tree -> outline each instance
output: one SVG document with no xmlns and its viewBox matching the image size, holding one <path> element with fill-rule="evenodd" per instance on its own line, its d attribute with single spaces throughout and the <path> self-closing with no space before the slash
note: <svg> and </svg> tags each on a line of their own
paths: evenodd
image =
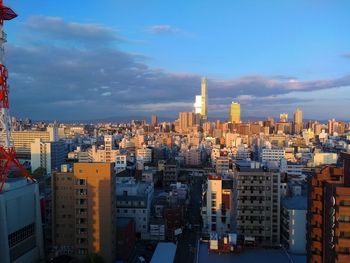
<svg viewBox="0 0 350 263">
<path fill-rule="evenodd" d="M 46 175 L 47 173 L 46 169 L 43 167 L 39 167 L 35 170 L 34 170 L 33 174 L 32 174 L 35 179 L 37 179 L 41 177 Z"/>
</svg>

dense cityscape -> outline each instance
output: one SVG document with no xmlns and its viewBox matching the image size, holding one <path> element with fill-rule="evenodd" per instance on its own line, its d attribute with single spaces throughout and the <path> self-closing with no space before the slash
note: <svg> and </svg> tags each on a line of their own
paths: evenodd
<svg viewBox="0 0 350 263">
<path fill-rule="evenodd" d="M 187 110 L 178 112 L 173 120 L 158 117 L 156 111 L 148 116 L 128 121 L 107 122 L 103 121 L 37 121 L 10 115 L 10 101 L 7 70 L 1 53 L 0 84 L 1 132 L 0 153 L 0 263 L 50 262 L 55 263 L 113 263 L 186 263 L 232 262 L 291 263 L 350 263 L 350 121 L 332 118 L 327 121 L 319 119 L 306 119 L 302 104 L 290 112 L 272 112 L 270 116 L 252 118 L 245 115 L 244 97 L 238 97 L 229 104 L 221 105 L 226 113 L 216 120 L 211 113 L 211 92 L 210 77 L 201 77 L 195 86 L 196 94 Z M 18 15 L 0 0 L 1 36 L 1 50 L 5 50 L 6 35 L 3 30 L 4 23 Z M 319 111 L 328 111 L 326 105 Z"/>
</svg>

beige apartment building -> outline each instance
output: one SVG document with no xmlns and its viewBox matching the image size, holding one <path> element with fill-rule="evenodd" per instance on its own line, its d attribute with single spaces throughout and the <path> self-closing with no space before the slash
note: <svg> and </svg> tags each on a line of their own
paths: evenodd
<svg viewBox="0 0 350 263">
<path fill-rule="evenodd" d="M 280 244 L 280 174 L 278 170 L 261 167 L 261 164 L 257 162 L 243 161 L 236 161 L 236 167 L 235 176 L 237 184 L 237 215 L 236 220 L 237 232 L 245 237 L 245 241 L 263 245 L 270 245 L 272 246 Z"/>
<path fill-rule="evenodd" d="M 62 171 L 54 173 L 52 177 L 52 192 L 53 238 L 53 246 L 57 249 L 58 253 L 65 254 L 71 254 L 82 258 L 92 253 L 98 253 L 103 257 L 106 262 L 114 262 L 116 253 L 116 209 L 114 168 L 112 163 L 75 163 L 73 171 L 69 171 L 66 166 Z"/>
</svg>

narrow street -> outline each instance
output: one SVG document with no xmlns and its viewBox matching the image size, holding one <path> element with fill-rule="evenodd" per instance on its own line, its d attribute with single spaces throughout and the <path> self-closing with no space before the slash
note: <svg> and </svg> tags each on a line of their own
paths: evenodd
<svg viewBox="0 0 350 263">
<path fill-rule="evenodd" d="M 187 216 L 188 222 L 191 226 L 191 229 L 185 229 L 182 235 L 179 239 L 175 259 L 175 263 L 190 263 L 194 262 L 196 251 L 196 246 L 198 238 L 198 233 L 200 232 L 201 218 L 200 210 L 201 206 L 202 181 L 202 177 L 197 177 L 192 177 L 192 182 L 190 186 L 191 189 L 190 194 L 190 203 L 188 209 L 188 214 Z"/>
</svg>

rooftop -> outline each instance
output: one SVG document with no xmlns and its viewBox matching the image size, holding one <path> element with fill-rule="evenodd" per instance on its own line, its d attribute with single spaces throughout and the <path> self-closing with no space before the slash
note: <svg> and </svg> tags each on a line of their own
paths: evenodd
<svg viewBox="0 0 350 263">
<path fill-rule="evenodd" d="M 296 196 L 288 198 L 282 200 L 282 204 L 285 208 L 289 209 L 298 210 L 307 210 L 307 197 L 305 196 Z"/>
<path fill-rule="evenodd" d="M 198 263 L 213 263 L 211 262 L 220 263 L 273 263 L 288 263 L 292 262 L 297 263 L 306 263 L 306 255 L 289 255 L 292 260 L 291 261 L 286 253 L 281 249 L 265 249 L 261 248 L 253 249 L 247 249 L 240 253 L 236 254 L 223 254 L 208 252 L 208 244 L 200 244 L 198 258 Z"/>
<path fill-rule="evenodd" d="M 177 247 L 174 243 L 170 243 L 160 242 L 158 244 L 151 260 L 151 263 L 173 263 L 174 260 Z"/>
</svg>

